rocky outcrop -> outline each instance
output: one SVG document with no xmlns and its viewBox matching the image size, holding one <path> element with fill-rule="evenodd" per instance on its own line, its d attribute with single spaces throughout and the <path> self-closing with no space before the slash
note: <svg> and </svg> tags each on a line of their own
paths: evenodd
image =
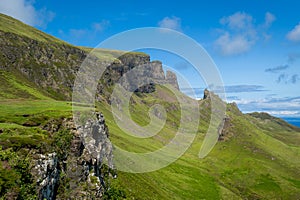
<svg viewBox="0 0 300 200">
<path fill-rule="evenodd" d="M 90 119 L 82 126 L 74 130 L 74 124 L 68 124 L 74 132 L 74 138 L 72 141 L 68 158 L 64 162 L 63 172 L 69 181 L 68 183 L 70 188 L 68 193 L 70 197 L 76 198 L 81 197 L 87 199 L 100 199 L 108 187 L 105 178 L 105 173 L 111 174 L 116 179 L 116 175 L 114 172 L 112 145 L 109 139 L 109 134 L 107 126 L 106 127 L 104 116 L 100 113 L 96 113 L 96 119 Z M 104 171 L 103 167 L 104 161 L 107 161 L 108 168 L 104 168 L 109 171 Z M 58 199 L 64 199 L 64 196 L 59 196 Z"/>
<path fill-rule="evenodd" d="M 37 191 L 39 191 L 38 196 L 39 199 L 47 199 L 47 200 L 55 198 L 56 188 L 58 186 L 59 178 L 58 159 L 56 153 L 51 153 L 46 155 L 40 154 L 36 154 L 35 156 L 36 160 L 33 161 L 35 161 L 34 166 L 32 173 L 37 177 Z"/>
<path fill-rule="evenodd" d="M 46 130 L 54 134 L 62 129 L 68 130 L 73 137 L 70 143 L 70 147 L 62 155 L 58 156 L 56 152 L 43 154 L 34 153 L 33 160 L 33 167 L 31 172 L 36 179 L 37 191 L 39 199 L 45 199 L 49 200 L 56 199 L 101 199 L 105 191 L 109 188 L 109 184 L 107 182 L 109 176 L 116 178 L 115 168 L 113 162 L 113 150 L 112 145 L 109 139 L 109 134 L 104 117 L 101 113 L 97 113 L 95 119 L 90 119 L 82 126 L 76 128 L 73 120 L 67 119 L 57 122 L 60 126 L 56 126 L 54 121 L 45 127 Z M 107 162 L 107 167 L 103 164 Z"/>
<path fill-rule="evenodd" d="M 70 100 L 72 96 L 73 86 L 78 70 L 85 59 L 88 55 L 88 52 L 79 48 L 63 43 L 56 42 L 48 43 L 44 41 L 40 41 L 13 33 L 0 31 L 0 66 L 1 70 L 9 70 L 22 75 L 35 84 L 39 88 L 46 92 L 50 96 L 56 99 Z M 169 70 L 165 76 L 161 61 L 150 61 L 150 56 L 144 53 L 133 52 L 129 52 L 118 57 L 113 61 L 93 56 L 89 64 L 94 65 L 100 68 L 106 68 L 99 81 L 98 88 L 98 94 L 107 99 L 110 95 L 111 88 L 115 83 L 119 81 L 122 76 L 131 70 L 138 67 L 141 68 L 134 78 L 127 79 L 127 89 L 137 92 L 150 93 L 155 90 L 155 84 L 153 82 L 164 84 L 171 84 L 178 90 L 178 85 L 176 75 Z M 147 78 L 155 81 L 136 87 L 141 78 Z"/>
<path fill-rule="evenodd" d="M 204 92 L 203 99 L 210 99 L 210 91 L 207 89 L 205 89 Z"/>
<path fill-rule="evenodd" d="M 105 123 L 105 121 L 104 117 L 102 113 L 98 113 L 96 114 L 97 118 L 96 120 L 88 120 L 84 126 L 78 128 L 79 133 L 84 147 L 83 151 L 81 155 L 85 162 L 90 162 L 94 165 L 99 165 L 99 166 L 103 163 L 103 159 L 107 159 L 109 168 L 114 169 L 113 162 L 112 145 L 109 139 L 108 140 L 109 134 L 108 129 Z"/>
<path fill-rule="evenodd" d="M 141 53 L 127 53 L 118 58 L 119 62 L 112 63 L 105 71 L 103 79 L 99 82 L 104 83 L 104 87 L 99 87 L 99 94 L 105 94 L 105 86 L 112 86 L 116 83 L 120 83 L 125 89 L 131 92 L 151 93 L 155 91 L 155 84 L 170 84 L 175 88 L 179 90 L 176 74 L 168 70 L 166 76 L 163 70 L 162 63 L 159 61 L 154 61 L 150 62 L 150 58 L 148 55 Z"/>
<path fill-rule="evenodd" d="M 219 137 L 218 139 L 219 141 L 223 141 L 226 140 L 232 136 L 231 127 L 233 127 L 233 124 L 231 123 L 231 119 L 227 116 L 223 118 L 222 122 L 219 126 L 218 129 L 218 133 Z"/>
<path fill-rule="evenodd" d="M 166 83 L 167 83 L 171 85 L 178 90 L 179 90 L 179 87 L 176 74 L 171 71 L 167 70 L 166 75 Z"/>
</svg>

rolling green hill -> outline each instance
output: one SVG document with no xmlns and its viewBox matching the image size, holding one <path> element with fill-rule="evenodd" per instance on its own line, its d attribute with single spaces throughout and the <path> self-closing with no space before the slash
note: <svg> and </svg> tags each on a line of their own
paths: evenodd
<svg viewBox="0 0 300 200">
<path fill-rule="evenodd" d="M 0 62 L 0 144 L 2 148 L 0 152 L 0 199 L 35 199 L 39 197 L 37 184 L 38 174 L 32 173 L 37 155 L 46 155 L 55 151 L 58 155 L 58 169 L 60 177 L 55 189 L 55 195 L 57 199 L 78 198 L 73 192 L 80 189 L 79 194 L 87 195 L 89 191 L 96 190 L 83 181 L 77 186 L 72 186 L 72 176 L 68 176 L 67 172 L 74 157 L 70 149 L 74 143 L 76 136 L 72 127 L 72 103 L 70 99 L 72 91 L 72 84 L 78 68 L 90 49 L 81 47 L 75 47 L 1 14 L 0 19 Z M 211 114 L 210 107 L 210 98 L 195 102 L 199 104 L 201 119 L 195 139 L 184 155 L 168 166 L 157 171 L 146 173 L 128 173 L 117 170 L 117 178 L 107 177 L 106 182 L 107 187 L 103 199 L 253 199 L 300 199 L 300 130 L 293 126 L 279 119 L 263 113 L 243 114 L 235 104 L 227 104 L 227 119 L 218 142 L 208 156 L 202 159 L 198 158 L 199 151 L 209 124 Z M 180 122 L 180 106 L 174 94 L 165 87 L 156 85 L 154 92 L 140 92 L 132 94 L 130 108 L 132 119 L 139 125 L 147 125 L 150 119 L 147 113 L 154 104 L 161 104 L 167 111 L 167 120 L 163 128 L 157 135 L 145 139 L 141 139 L 130 136 L 118 127 L 112 114 L 110 102 L 107 95 L 113 86 L 108 84 L 111 76 L 99 83 L 104 85 L 99 96 L 99 100 L 96 104 L 97 110 L 102 112 L 105 117 L 105 122 L 109 130 L 109 136 L 113 145 L 132 152 L 150 152 L 165 146 L 174 136 Z M 125 58 L 120 58 L 117 70 L 138 59 L 142 62 L 149 60 L 149 56 L 137 53 L 133 53 Z M 119 55 L 119 51 L 107 50 L 97 50 L 96 55 L 99 60 L 109 61 Z M 29 46 L 33 49 L 30 53 L 14 55 Z M 77 105 L 78 109 L 86 110 L 84 106 Z M 15 62 L 11 62 L 13 56 L 17 57 Z M 186 97 L 186 101 L 196 101 Z M 113 68 L 109 73 L 116 73 Z"/>
</svg>

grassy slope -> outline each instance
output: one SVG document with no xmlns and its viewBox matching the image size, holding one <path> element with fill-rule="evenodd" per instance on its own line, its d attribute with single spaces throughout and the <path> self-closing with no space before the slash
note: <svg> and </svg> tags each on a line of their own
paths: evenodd
<svg viewBox="0 0 300 200">
<path fill-rule="evenodd" d="M 36 40 L 44 42 L 52 42 L 62 44 L 67 44 L 67 43 L 54 37 L 50 35 L 48 35 L 38 30 L 19 21 L 13 18 L 0 13 L 0 30 L 5 32 L 9 32 L 13 33 L 30 38 Z"/>
<path fill-rule="evenodd" d="M 119 172 L 118 178 L 113 180 L 112 184 L 125 190 L 128 197 L 134 197 L 138 199 L 217 199 L 221 198 L 230 199 L 248 198 L 287 199 L 299 198 L 300 192 L 300 177 L 299 170 L 300 162 L 299 158 L 300 152 L 299 145 L 293 145 L 286 141 L 292 136 L 295 143 L 300 141 L 294 135 L 299 136 L 299 132 L 289 131 L 284 140 L 277 139 L 271 136 L 269 131 L 261 129 L 254 123 L 248 123 L 256 120 L 250 116 L 239 115 L 233 111 L 228 112 L 234 126 L 231 129 L 233 136 L 224 142 L 219 142 L 207 158 L 201 159 L 197 157 L 204 134 L 206 122 L 202 122 L 199 132 L 193 144 L 184 155 L 174 163 L 167 167 L 152 173 L 134 174 Z M 45 140 L 49 135 L 40 129 L 41 125 L 52 118 L 71 117 L 71 103 L 44 99 L 25 99 L 21 95 L 22 99 L 13 99 L 2 100 L 0 106 L 0 128 L 3 132 L 0 136 L 1 145 L 10 145 L 18 148 L 29 144 L 36 149 L 41 140 Z M 176 129 L 168 123 L 159 136 L 148 139 L 136 139 L 126 134 L 115 125 L 110 110 L 110 106 L 105 103 L 99 103 L 98 108 L 104 113 L 113 144 L 130 151 L 139 152 L 152 151 L 161 147 L 173 136 Z M 161 93 L 171 94 L 163 88 L 159 87 L 157 92 L 151 95 L 134 96 L 133 98 L 136 103 L 132 114 L 137 123 L 145 124 L 150 120 L 143 115 L 153 103 L 159 103 L 166 107 L 177 104 L 165 102 L 163 98 L 159 98 Z M 170 121 L 178 121 L 179 113 L 174 112 L 169 117 Z M 39 123 L 29 127 L 23 125 L 30 121 Z M 174 97 L 166 97 L 170 100 Z"/>
<path fill-rule="evenodd" d="M 231 104 L 229 114 L 233 125 L 229 130 L 232 136 L 225 141 L 219 142 L 206 158 L 200 160 L 197 156 L 207 127 L 207 121 L 201 120 L 199 128 L 199 132 L 194 142 L 185 154 L 174 163 L 167 167 L 155 172 L 139 174 L 134 174 L 119 172 L 118 178 L 113 180 L 112 184 L 125 190 L 128 198 L 143 199 L 247 199 L 300 199 L 300 181 L 299 166 L 300 144 L 299 131 L 271 121 L 262 121 L 252 116 L 239 114 Z M 52 119 L 72 116 L 70 102 L 55 101 L 39 90 L 27 80 L 23 79 L 16 73 L 0 72 L 0 144 L 5 147 L 13 147 L 17 149 L 28 147 L 40 149 L 41 141 L 48 141 L 49 135 L 40 128 Z M 173 137 L 176 130 L 173 123 L 179 121 L 180 112 L 175 109 L 168 112 L 169 121 L 159 135 L 148 139 L 137 139 L 129 136 L 117 127 L 111 114 L 110 106 L 100 101 L 97 108 L 104 113 L 113 144 L 130 151 L 137 152 L 143 152 L 152 151 L 161 147 Z M 133 119 L 138 123 L 144 125 L 149 122 L 149 118 L 145 117 L 149 107 L 155 103 L 159 103 L 169 108 L 173 106 L 177 107 L 176 103 L 169 101 L 175 98 L 170 92 L 160 86 L 154 94 L 136 96 L 132 97 L 136 103 L 132 109 Z M 52 37 L 44 34 L 26 25 L 17 24 L 12 18 L 0 14 L 0 30 L 14 32 L 18 34 L 44 41 L 63 43 Z M 200 102 L 202 109 L 203 119 L 209 119 L 209 113 L 206 109 L 208 102 Z M 99 57 L 110 58 L 109 51 L 104 52 L 99 50 Z M 169 102 L 164 101 L 166 98 Z"/>
<path fill-rule="evenodd" d="M 233 127 L 230 130 L 234 136 L 223 142 L 219 142 L 206 159 L 200 159 L 197 157 L 203 138 L 205 128 L 199 126 L 199 132 L 192 146 L 179 160 L 167 167 L 158 171 L 144 174 L 139 174 L 119 173 L 119 177 L 118 182 L 131 193 L 142 199 L 158 199 L 162 198 L 167 199 L 171 198 L 180 199 L 216 199 L 223 198 L 227 199 L 238 198 L 269 198 L 287 199 L 300 197 L 299 184 L 300 176 L 299 172 L 300 139 L 292 138 L 297 145 L 291 145 L 282 140 L 271 137 L 268 131 L 258 128 L 256 124 L 249 123 L 249 116 L 241 115 L 231 110 L 228 114 L 232 120 Z M 132 151 L 142 151 L 138 148 L 151 149 L 156 149 L 160 147 L 160 142 L 154 140 L 150 142 L 139 141 L 129 144 L 134 140 L 127 136 L 117 129 L 112 121 L 109 110 L 107 110 L 105 114 L 108 118 L 107 122 L 112 133 L 112 141 L 117 145 Z M 291 131 L 285 137 L 287 139 L 294 135 L 300 135 L 299 132 Z M 153 98 L 146 95 L 143 98 L 143 102 Z M 170 117 L 178 118 L 179 116 L 175 114 Z M 156 98 L 157 103 L 161 102 L 160 98 Z M 137 108 L 135 113 L 139 113 L 139 108 Z M 163 138 L 169 138 L 167 133 Z M 160 103 L 167 106 L 165 101 Z M 171 127 L 168 131 L 175 131 Z M 143 117 L 141 115 L 135 119 Z M 271 133 L 276 135 L 276 131 Z M 139 101 L 138 105 L 143 103 Z"/>
</svg>

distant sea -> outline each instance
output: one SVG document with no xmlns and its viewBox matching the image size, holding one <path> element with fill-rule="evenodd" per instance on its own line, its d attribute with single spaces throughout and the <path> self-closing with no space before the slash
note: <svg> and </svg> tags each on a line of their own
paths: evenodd
<svg viewBox="0 0 300 200">
<path fill-rule="evenodd" d="M 300 127 L 300 118 L 286 117 L 282 117 L 282 119 L 295 126 Z"/>
</svg>

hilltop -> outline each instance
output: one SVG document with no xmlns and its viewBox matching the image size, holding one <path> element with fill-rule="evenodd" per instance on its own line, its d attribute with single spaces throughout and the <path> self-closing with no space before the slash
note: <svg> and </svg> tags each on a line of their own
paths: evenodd
<svg viewBox="0 0 300 200">
<path fill-rule="evenodd" d="M 124 198 L 133 199 L 300 199 L 300 130 L 293 126 L 275 117 L 262 113 L 243 114 L 234 103 L 226 105 L 227 109 L 223 127 L 219 131 L 219 137 L 216 145 L 206 158 L 199 159 L 199 150 L 209 126 L 212 113 L 210 95 L 207 90 L 203 100 L 197 101 L 184 96 L 179 90 L 175 93 L 163 85 L 152 84 L 136 89 L 131 87 L 136 82 L 130 82 L 127 89 L 132 90 L 129 109 L 132 118 L 136 124 L 144 126 L 150 123 L 152 117 L 148 113 L 154 105 L 160 104 L 166 111 L 166 123 L 163 128 L 157 135 L 147 138 L 136 138 L 131 136 L 118 126 L 112 113 L 110 94 L 116 82 L 129 70 L 141 65 L 155 72 L 150 75 L 165 83 L 178 87 L 175 75 L 169 72 L 163 73 L 161 61 L 150 61 L 150 56 L 144 53 L 99 49 L 91 53 L 96 64 L 107 66 L 105 75 L 99 81 L 96 97 L 96 110 L 104 114 L 91 119 L 86 129 L 99 130 L 90 138 L 84 138 L 84 128 L 78 129 L 74 124 L 71 99 L 74 80 L 82 63 L 91 51 L 89 48 L 73 46 L 24 24 L 10 17 L 0 14 L 0 144 L 3 148 L 0 152 L 0 196 L 6 199 L 41 199 L 92 198 L 120 199 Z M 127 151 L 141 153 L 154 151 L 168 144 L 175 135 L 181 120 L 181 108 L 176 96 L 182 97 L 188 104 L 196 103 L 199 107 L 200 122 L 192 144 L 180 158 L 167 167 L 152 172 L 135 174 L 120 171 L 109 163 L 115 150 L 111 148 L 111 144 Z M 105 157 L 108 161 L 108 165 L 103 165 L 95 154 L 93 139 L 105 149 Z M 78 109 L 84 111 L 86 106 L 77 105 Z M 154 112 L 158 119 L 161 114 Z M 193 123 L 193 115 L 189 120 Z"/>
</svg>

